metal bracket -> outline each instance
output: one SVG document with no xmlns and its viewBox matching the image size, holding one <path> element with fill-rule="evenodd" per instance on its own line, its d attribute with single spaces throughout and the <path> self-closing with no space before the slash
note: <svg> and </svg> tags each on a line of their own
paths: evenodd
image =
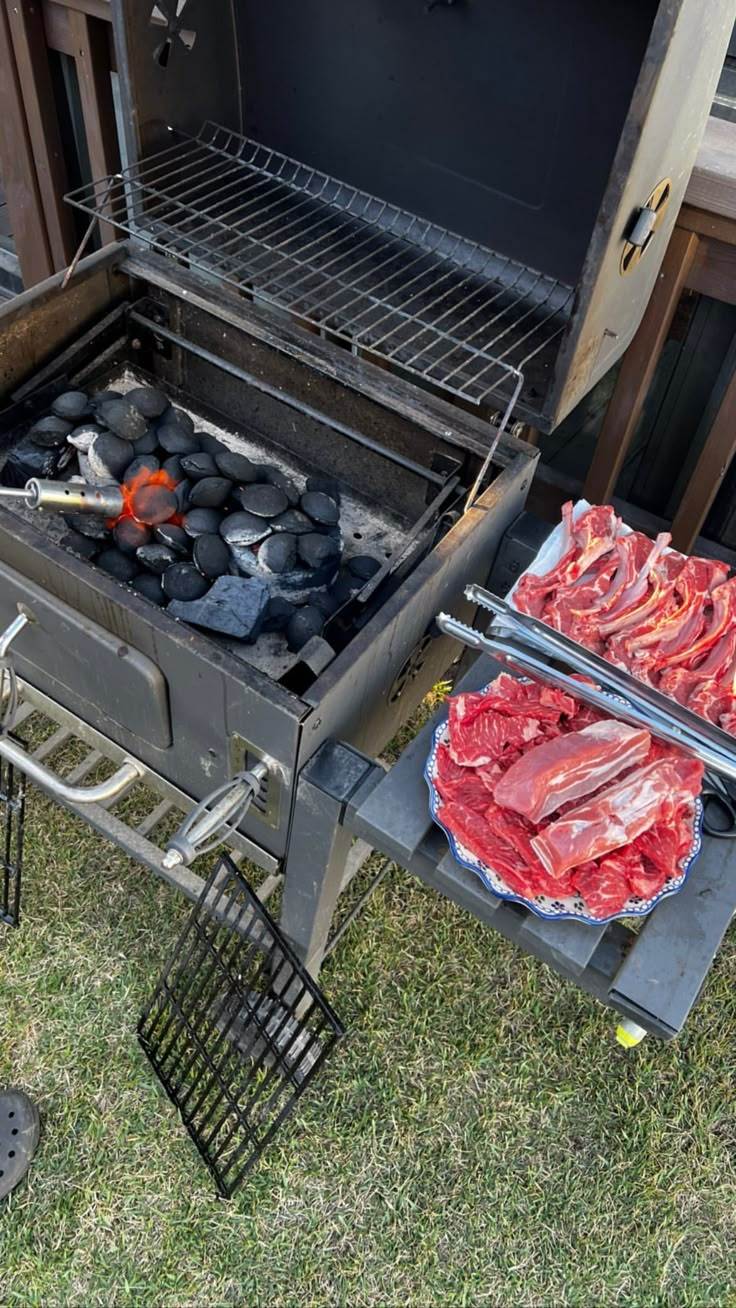
<svg viewBox="0 0 736 1308">
<path fill-rule="evenodd" d="M 20 919 L 22 862 L 25 807 L 25 783 L 22 774 L 17 775 L 11 763 L 0 761 L 0 837 L 3 847 L 0 851 L 0 921 L 8 926 L 18 927 Z"/>
</svg>

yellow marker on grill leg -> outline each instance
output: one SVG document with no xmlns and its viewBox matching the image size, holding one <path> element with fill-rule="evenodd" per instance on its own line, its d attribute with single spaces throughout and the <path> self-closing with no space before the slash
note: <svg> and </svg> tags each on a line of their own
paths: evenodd
<svg viewBox="0 0 736 1308">
<path fill-rule="evenodd" d="M 618 1026 L 616 1032 L 616 1038 L 619 1044 L 628 1049 L 636 1047 L 644 1039 L 647 1034 L 646 1030 L 632 1021 L 625 1019 Z"/>
</svg>

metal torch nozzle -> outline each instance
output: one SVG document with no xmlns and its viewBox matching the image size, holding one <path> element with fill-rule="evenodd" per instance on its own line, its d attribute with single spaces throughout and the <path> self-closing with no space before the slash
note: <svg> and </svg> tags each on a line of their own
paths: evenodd
<svg viewBox="0 0 736 1308">
<path fill-rule="evenodd" d="M 68 514 L 89 513 L 108 518 L 117 518 L 124 509 L 123 491 L 117 485 L 95 486 L 87 483 L 34 479 L 28 481 L 23 489 L 0 487 L 0 502 L 23 500 L 27 507 L 41 511 Z"/>
</svg>

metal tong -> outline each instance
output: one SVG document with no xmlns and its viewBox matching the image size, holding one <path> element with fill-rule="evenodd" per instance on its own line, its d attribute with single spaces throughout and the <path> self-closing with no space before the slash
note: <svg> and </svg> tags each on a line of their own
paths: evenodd
<svg viewBox="0 0 736 1308">
<path fill-rule="evenodd" d="M 441 630 L 469 647 L 489 654 L 535 680 L 554 686 L 593 706 L 634 726 L 642 727 L 658 738 L 699 759 L 712 774 L 736 781 L 736 740 L 720 728 L 702 719 L 680 704 L 582 647 L 540 621 L 517 612 L 504 600 L 474 584 L 465 589 L 467 600 L 493 613 L 495 621 L 486 635 L 446 614 L 438 614 L 437 623 Z M 568 673 L 550 665 L 551 661 L 564 663 L 575 672 L 592 680 L 593 685 L 578 681 Z M 612 705 L 610 694 L 623 701 Z"/>
</svg>

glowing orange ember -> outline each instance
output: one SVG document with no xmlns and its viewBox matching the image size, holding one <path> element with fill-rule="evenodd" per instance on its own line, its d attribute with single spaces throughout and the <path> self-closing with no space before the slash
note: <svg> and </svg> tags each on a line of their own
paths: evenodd
<svg viewBox="0 0 736 1308">
<path fill-rule="evenodd" d="M 133 478 L 121 485 L 123 497 L 123 509 L 117 518 L 111 520 L 107 525 L 112 528 L 123 519 L 132 518 L 136 520 L 132 505 L 133 498 L 138 491 L 147 486 L 159 486 L 175 493 L 177 483 L 173 477 L 163 469 L 151 472 L 142 467 Z M 181 514 L 175 513 L 167 521 L 174 525 L 180 526 L 183 520 Z"/>
</svg>

